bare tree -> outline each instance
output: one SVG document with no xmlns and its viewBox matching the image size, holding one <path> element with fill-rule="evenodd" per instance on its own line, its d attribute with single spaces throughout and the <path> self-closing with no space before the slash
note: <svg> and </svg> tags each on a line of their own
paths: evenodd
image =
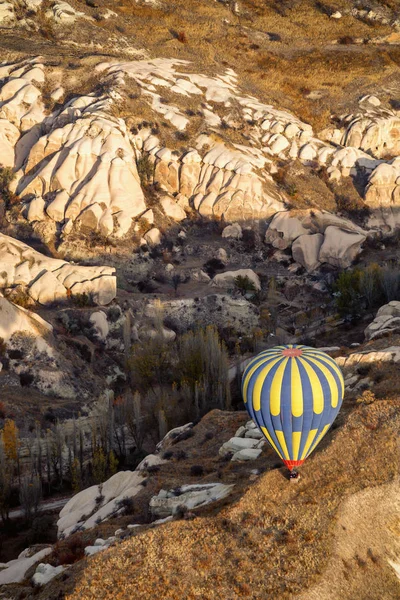
<svg viewBox="0 0 400 600">
<path fill-rule="evenodd" d="M 39 475 L 34 475 L 30 477 L 22 477 L 21 484 L 19 490 L 19 500 L 27 522 L 31 522 L 38 512 L 40 502 L 42 498 L 42 484 Z"/>
</svg>

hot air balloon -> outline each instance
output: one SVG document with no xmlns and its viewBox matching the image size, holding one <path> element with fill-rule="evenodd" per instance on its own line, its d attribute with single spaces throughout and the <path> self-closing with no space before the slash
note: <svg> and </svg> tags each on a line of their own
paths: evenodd
<svg viewBox="0 0 400 600">
<path fill-rule="evenodd" d="M 344 383 L 343 376 L 335 360 L 322 351 L 303 345 L 282 345 L 260 352 L 247 366 L 242 379 L 242 394 L 247 411 L 264 435 L 269 443 L 290 470 L 302 464 L 315 448 L 331 426 L 341 408 L 344 392 Z"/>
</svg>

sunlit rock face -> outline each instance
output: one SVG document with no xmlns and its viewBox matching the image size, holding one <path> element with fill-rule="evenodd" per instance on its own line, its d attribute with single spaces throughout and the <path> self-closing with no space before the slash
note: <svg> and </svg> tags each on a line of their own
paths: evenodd
<svg viewBox="0 0 400 600">
<path fill-rule="evenodd" d="M 116 297 L 116 284 L 115 269 L 111 267 L 85 266 L 74 265 L 62 260 L 48 257 L 34 250 L 27 245 L 4 234 L 0 234 L 0 290 L 18 285 L 26 286 L 29 296 L 39 303 L 45 305 L 53 302 L 65 300 L 70 296 L 85 293 L 91 296 L 97 304 L 108 304 Z"/>
<path fill-rule="evenodd" d="M 358 148 L 378 158 L 384 158 L 397 156 L 400 152 L 400 116 L 394 114 L 388 115 L 386 111 L 373 112 L 371 111 L 361 118 L 357 117 L 350 123 L 343 137 L 342 141 L 343 145 Z"/>
<path fill-rule="evenodd" d="M 89 229 L 109 234 L 114 232 L 117 237 L 125 236 L 132 223 L 132 219 L 145 212 L 146 208 L 138 174 L 133 150 L 129 142 L 125 121 L 107 116 L 103 111 L 107 105 L 107 101 L 88 96 L 73 100 L 49 123 L 49 131 L 40 137 L 31 148 L 21 170 L 16 192 L 22 199 L 42 198 L 46 201 L 43 214 L 58 222 L 64 223 L 64 228 L 71 221 L 78 221 Z M 30 215 L 28 210 L 28 220 L 37 220 L 38 214 Z M 25 141 L 22 137 L 19 146 Z"/>
</svg>

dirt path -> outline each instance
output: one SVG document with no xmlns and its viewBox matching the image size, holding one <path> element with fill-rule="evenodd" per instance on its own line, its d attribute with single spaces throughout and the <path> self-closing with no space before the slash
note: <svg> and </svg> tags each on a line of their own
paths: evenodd
<svg viewBox="0 0 400 600">
<path fill-rule="evenodd" d="M 350 497 L 343 505 L 339 512 L 333 551 L 327 568 L 318 584 L 296 597 L 296 600 L 358 600 L 370 600 L 378 598 L 382 600 L 395 600 L 400 598 L 400 583 L 388 561 L 400 563 L 400 484 L 398 480 L 390 484 L 362 491 Z"/>
</svg>

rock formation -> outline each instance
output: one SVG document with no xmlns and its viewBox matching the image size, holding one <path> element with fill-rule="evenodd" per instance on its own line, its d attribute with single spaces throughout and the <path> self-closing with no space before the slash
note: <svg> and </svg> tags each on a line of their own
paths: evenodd
<svg viewBox="0 0 400 600">
<path fill-rule="evenodd" d="M 68 297 L 85 293 L 91 296 L 94 302 L 101 305 L 108 304 L 116 296 L 116 284 L 115 269 L 111 267 L 87 267 L 74 265 L 62 260 L 47 257 L 19 241 L 0 233 L 0 262 L 2 270 L 0 274 L 0 289 L 11 288 L 17 285 L 26 286 L 29 296 L 41 304 L 48 304 L 53 302 L 67 300 Z"/>
</svg>

